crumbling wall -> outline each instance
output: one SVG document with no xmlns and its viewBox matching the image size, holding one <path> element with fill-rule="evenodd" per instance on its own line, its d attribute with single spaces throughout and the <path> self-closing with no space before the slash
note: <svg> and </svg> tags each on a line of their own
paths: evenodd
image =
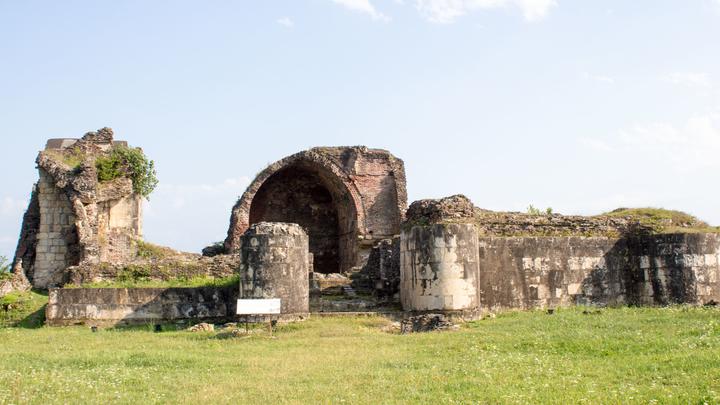
<svg viewBox="0 0 720 405">
<path fill-rule="evenodd" d="M 305 227 L 309 235 L 311 252 L 315 255 L 315 271 L 324 273 L 348 271 L 362 266 L 375 242 L 398 234 L 406 205 L 405 175 L 403 162 L 386 151 L 361 147 L 322 147 L 300 152 L 272 164 L 262 171 L 250 185 L 233 209 L 225 246 L 226 252 L 237 252 L 240 248 L 240 237 L 251 224 L 264 221 L 274 221 L 298 223 Z"/>
<path fill-rule="evenodd" d="M 423 200 L 415 202 L 409 208 L 401 237 L 401 295 L 404 309 L 444 309 L 451 307 L 442 302 L 443 291 L 436 288 L 447 280 L 456 281 L 459 277 L 459 257 L 443 238 L 458 231 L 455 227 L 473 227 L 480 235 L 477 242 L 477 307 L 484 311 L 554 307 L 576 304 L 611 305 L 664 305 L 676 303 L 701 304 L 720 301 L 720 235 L 711 233 L 652 234 L 629 218 L 587 217 L 569 217 L 557 215 L 531 215 L 515 213 L 495 213 L 479 210 L 465 197 L 458 195 L 439 200 Z M 455 271 L 444 272 L 443 263 Z M 425 295 L 418 300 L 418 291 Z"/>
<path fill-rule="evenodd" d="M 400 283 L 400 236 L 394 238 L 381 240 L 373 247 L 366 263 L 361 272 L 357 274 L 353 275 L 353 287 L 359 290 L 368 290 L 378 297 L 394 301 L 399 301 Z"/>
<path fill-rule="evenodd" d="M 33 285 L 43 287 L 62 284 L 65 280 L 65 269 L 70 266 L 77 265 L 79 261 L 78 238 L 77 231 L 72 203 L 64 191 L 56 187 L 52 178 L 45 170 L 40 169 L 40 178 L 38 184 L 38 194 L 40 221 L 37 237 L 36 250 L 32 280 Z"/>
<path fill-rule="evenodd" d="M 19 263 L 35 288 L 46 288 L 61 285 L 67 281 L 70 267 L 98 265 L 102 261 L 118 262 L 131 260 L 135 253 L 133 240 L 141 237 L 141 198 L 134 193 L 131 179 L 121 178 L 105 183 L 98 182 L 94 158 L 110 150 L 114 145 L 127 143 L 114 141 L 112 129 L 104 128 L 94 132 L 89 132 L 80 139 L 51 139 L 37 157 L 39 180 L 34 189 L 30 204 L 24 218 L 14 262 Z"/>
<path fill-rule="evenodd" d="M 197 288 L 92 288 L 50 289 L 45 322 L 50 326 L 63 326 L 84 324 L 98 326 L 111 326 L 125 324 L 144 324 L 156 322 L 181 321 L 199 321 L 222 322 L 236 319 L 235 311 L 238 292 L 236 287 L 217 288 L 211 287 L 201 287 Z"/>
<path fill-rule="evenodd" d="M 538 308 L 582 304 L 607 305 L 664 305 L 676 303 L 702 304 L 720 300 L 720 240 L 716 234 L 671 234 L 622 238 L 586 237 L 508 237 L 479 238 L 480 276 L 480 300 L 482 309 L 491 311 L 512 308 Z"/>
</svg>

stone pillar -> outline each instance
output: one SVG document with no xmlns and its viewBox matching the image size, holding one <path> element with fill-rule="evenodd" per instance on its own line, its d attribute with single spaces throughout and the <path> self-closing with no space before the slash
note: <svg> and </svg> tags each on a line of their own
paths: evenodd
<svg viewBox="0 0 720 405">
<path fill-rule="evenodd" d="M 404 230 L 401 235 L 400 272 L 400 293 L 403 309 L 407 311 L 437 311 L 477 313 L 479 309 L 478 284 L 479 277 L 478 234 L 474 224 L 454 224 L 450 223 L 425 226 L 414 226 L 408 230 Z"/>
<path fill-rule="evenodd" d="M 281 315 L 309 314 L 309 253 L 308 236 L 298 224 L 262 222 L 253 225 L 242 235 L 241 244 L 240 290 L 239 298 L 244 299 L 258 299 L 281 298 Z"/>
</svg>

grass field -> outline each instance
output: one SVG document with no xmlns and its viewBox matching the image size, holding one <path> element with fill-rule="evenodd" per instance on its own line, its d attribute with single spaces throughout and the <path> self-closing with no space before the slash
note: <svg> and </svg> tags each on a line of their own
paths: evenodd
<svg viewBox="0 0 720 405">
<path fill-rule="evenodd" d="M 260 330 L 248 337 L 227 338 L 221 333 L 193 333 L 181 331 L 154 333 L 148 328 L 104 330 L 94 334 L 86 327 L 52 328 L 0 327 L 0 403 L 162 403 L 173 402 L 206 403 L 474 403 L 720 403 L 720 309 L 675 307 L 605 309 L 598 313 L 584 314 L 582 308 L 561 310 L 552 315 L 539 311 L 509 313 L 464 325 L 460 331 L 406 335 L 391 334 L 380 330 L 389 321 L 379 318 L 324 318 L 280 327 L 273 337 Z"/>
</svg>

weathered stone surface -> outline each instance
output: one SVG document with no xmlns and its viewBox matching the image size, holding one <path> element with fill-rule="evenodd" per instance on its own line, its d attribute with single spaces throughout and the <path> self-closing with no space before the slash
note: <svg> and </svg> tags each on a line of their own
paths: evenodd
<svg viewBox="0 0 720 405">
<path fill-rule="evenodd" d="M 89 283 L 114 280 L 121 276 L 130 273 L 141 273 L 144 279 L 159 281 L 165 281 L 177 279 L 189 279 L 197 277 L 226 278 L 238 273 L 240 266 L 240 255 L 221 255 L 210 257 L 206 257 L 195 254 L 180 252 L 160 258 L 152 258 L 146 259 L 138 258 L 129 263 L 116 263 L 102 262 L 98 264 L 92 264 L 73 266 L 66 269 L 69 282 L 75 285 L 81 285 Z"/>
<path fill-rule="evenodd" d="M 296 224 L 260 222 L 251 226 L 242 237 L 240 276 L 240 298 L 247 299 L 262 299 L 277 298 L 281 299 L 281 311 L 282 315 L 291 314 L 304 314 L 309 313 L 309 299 L 308 238 L 302 228 Z"/>
<path fill-rule="evenodd" d="M 386 151 L 361 147 L 335 147 L 331 148 L 315 148 L 292 155 L 273 164 L 261 172 L 251 184 L 233 209 L 230 226 L 225 244 L 227 252 L 239 251 L 240 237 L 251 224 L 265 221 L 297 223 L 306 229 L 309 237 L 310 250 L 314 257 L 314 271 L 321 273 L 346 272 L 355 267 L 362 266 L 369 250 L 375 241 L 398 234 L 406 204 L 405 176 L 403 162 Z"/>
<path fill-rule="evenodd" d="M 479 307 L 478 290 L 478 236 L 474 224 L 460 224 L 452 223 L 426 226 L 414 226 L 401 234 L 400 251 L 400 270 L 401 300 L 404 311 L 477 311 Z"/>
<path fill-rule="evenodd" d="M 164 321 L 199 320 L 221 323 L 236 319 L 235 311 L 237 296 L 237 287 L 221 288 L 203 287 L 205 288 L 175 288 L 161 289 L 149 288 L 121 289 L 105 288 L 50 289 L 46 313 L 47 325 L 56 326 L 82 324 L 99 325 L 140 324 Z"/>
<path fill-rule="evenodd" d="M 190 332 L 213 332 L 215 329 L 213 324 L 205 323 L 199 323 L 187 329 Z"/>
<path fill-rule="evenodd" d="M 407 211 L 406 218 L 407 224 L 412 225 L 424 225 L 444 222 L 449 221 L 462 221 L 469 222 L 474 218 L 475 212 L 475 208 L 471 201 L 463 195 L 456 195 L 440 199 L 429 199 L 416 201 L 411 204 Z"/>
<path fill-rule="evenodd" d="M 91 267 L 105 261 L 118 263 L 131 261 L 135 255 L 133 241 L 142 237 L 142 223 L 141 198 L 133 193 L 131 180 L 123 178 L 102 184 L 98 182 L 94 159 L 114 145 L 112 129 L 102 128 L 96 132 L 88 133 L 80 140 L 49 140 L 46 150 L 39 153 L 37 160 L 40 179 L 34 190 L 18 243 L 14 262 L 22 261 L 24 272 L 35 287 L 45 288 L 63 285 L 69 278 L 67 268 L 75 266 Z M 66 162 L 76 160 L 79 156 L 85 157 L 78 167 L 70 167 Z"/>
<path fill-rule="evenodd" d="M 353 285 L 360 284 L 358 290 L 368 289 L 379 297 L 395 301 L 399 301 L 400 284 L 400 236 L 392 239 L 385 239 L 380 241 L 372 248 L 366 264 L 358 275 L 354 276 L 355 279 Z"/>
<path fill-rule="evenodd" d="M 485 311 L 491 311 L 515 308 L 540 308 L 580 304 L 609 305 L 663 305 L 675 303 L 703 304 L 720 298 L 720 238 L 715 234 L 670 234 L 664 235 L 621 238 L 585 237 L 535 237 L 515 238 L 483 237 L 479 238 L 480 276 L 479 284 L 481 308 Z"/>
<path fill-rule="evenodd" d="M 429 314 L 424 314 L 411 317 L 401 320 L 400 331 L 403 334 L 421 332 L 426 332 L 448 330 L 454 330 L 459 328 L 442 314 L 436 314 L 433 313 Z"/>
<path fill-rule="evenodd" d="M 639 232 L 640 225 L 632 222 L 625 218 L 605 217 L 566 216 L 557 214 L 547 215 L 532 215 L 523 213 L 503 212 L 495 212 L 476 209 L 475 221 L 481 236 L 513 236 L 522 237 L 545 236 L 594 236 L 615 237 L 632 232 Z"/>
<path fill-rule="evenodd" d="M 20 259 L 15 265 L 13 269 L 13 273 L 11 278 L 3 280 L 0 280 L 0 298 L 10 293 L 15 292 L 21 292 L 28 291 L 32 288 L 22 268 L 22 262 Z"/>
</svg>

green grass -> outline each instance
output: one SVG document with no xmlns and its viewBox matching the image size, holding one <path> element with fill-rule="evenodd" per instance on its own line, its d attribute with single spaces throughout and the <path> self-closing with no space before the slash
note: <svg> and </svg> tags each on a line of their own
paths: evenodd
<svg viewBox="0 0 720 405">
<path fill-rule="evenodd" d="M 606 309 L 600 314 L 584 315 L 581 308 L 560 310 L 551 316 L 539 311 L 509 313 L 490 319 L 470 323 L 457 332 L 399 335 L 382 332 L 380 328 L 389 321 L 379 318 L 324 318 L 280 327 L 273 339 L 265 331 L 246 338 L 219 339 L 220 333 L 152 332 L 147 328 L 104 330 L 94 334 L 84 327 L 26 329 L 0 328 L 0 403 L 334 403 L 720 403 L 720 311 L 716 309 L 675 307 Z"/>
<path fill-rule="evenodd" d="M 45 315 L 45 306 L 48 300 L 46 292 L 29 291 L 31 292 L 16 292 L 8 294 L 0 298 L 0 327 L 18 327 L 29 328 L 40 327 L 44 323 Z"/>
</svg>

